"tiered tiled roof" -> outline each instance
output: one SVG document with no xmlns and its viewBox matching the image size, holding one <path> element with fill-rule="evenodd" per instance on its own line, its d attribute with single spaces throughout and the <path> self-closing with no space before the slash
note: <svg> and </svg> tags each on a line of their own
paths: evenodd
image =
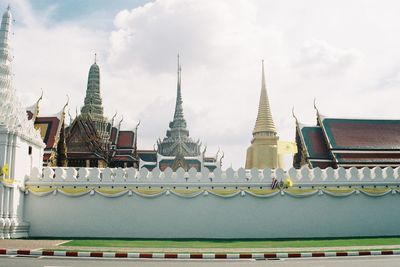
<svg viewBox="0 0 400 267">
<path fill-rule="evenodd" d="M 302 157 L 297 154 L 294 159 L 294 165 L 298 167 L 302 164 L 306 163 L 311 167 L 319 167 L 323 168 L 328 167 L 374 167 L 378 166 L 382 167 L 391 166 L 395 167 L 400 166 L 400 120 L 365 119 L 328 118 L 317 113 L 318 126 L 305 126 L 299 123 L 297 125 L 298 146 L 301 148 L 298 153 L 302 153 Z"/>
</svg>

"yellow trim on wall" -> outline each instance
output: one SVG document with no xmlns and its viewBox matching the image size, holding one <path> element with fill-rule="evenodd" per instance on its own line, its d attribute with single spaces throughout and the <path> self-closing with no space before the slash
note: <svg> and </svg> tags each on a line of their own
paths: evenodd
<svg viewBox="0 0 400 267">
<path fill-rule="evenodd" d="M 38 196 L 43 196 L 55 191 L 58 191 L 69 196 L 81 196 L 92 191 L 101 195 L 109 197 L 116 197 L 121 196 L 131 191 L 140 196 L 147 197 L 155 197 L 163 195 L 169 190 L 172 193 L 178 196 L 190 198 L 198 196 L 206 192 L 221 197 L 234 197 L 242 191 L 256 197 L 265 197 L 277 195 L 280 191 L 279 189 L 262 188 L 264 189 L 256 188 L 247 189 L 241 188 L 221 188 L 209 189 L 187 188 L 164 189 L 158 188 L 148 188 L 144 187 L 140 188 L 132 188 L 118 187 L 114 188 L 110 187 L 93 188 L 77 187 L 51 188 L 47 186 L 42 187 L 32 186 L 26 186 L 26 190 Z M 333 188 L 295 188 L 291 188 L 283 189 L 282 191 L 292 196 L 306 197 L 314 195 L 320 190 L 328 195 L 336 197 L 345 197 L 350 195 L 357 191 L 364 193 L 369 196 L 377 197 L 385 195 L 393 191 L 400 193 L 397 188 Z M 2 181 L 4 184 L 4 178 Z"/>
<path fill-rule="evenodd" d="M 266 196 L 274 194 L 280 191 L 278 190 L 280 189 L 259 189 L 253 188 L 255 189 L 249 189 L 245 190 L 245 191 L 257 196 L 257 195 L 262 196 Z"/>
<path fill-rule="evenodd" d="M 91 189 L 85 188 L 62 188 L 60 189 L 61 188 L 57 189 L 59 191 L 68 195 L 75 195 L 79 194 L 80 195 L 84 193 L 88 193 L 92 190 Z"/>
</svg>

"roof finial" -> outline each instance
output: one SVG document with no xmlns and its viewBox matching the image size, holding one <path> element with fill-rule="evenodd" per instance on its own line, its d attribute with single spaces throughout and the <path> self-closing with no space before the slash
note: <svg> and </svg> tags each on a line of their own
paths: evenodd
<svg viewBox="0 0 400 267">
<path fill-rule="evenodd" d="M 68 110 L 68 114 L 70 122 L 69 121 L 69 125 L 71 125 L 73 121 L 72 117 L 70 113 L 70 110 Z"/>
<path fill-rule="evenodd" d="M 97 64 L 97 53 L 95 53 L 94 56 L 94 63 Z"/>
<path fill-rule="evenodd" d="M 317 112 L 317 116 L 319 116 L 319 111 L 316 104 L 316 98 L 314 98 L 313 104 L 314 108 L 316 111 Z"/>
<path fill-rule="evenodd" d="M 112 117 L 111 121 L 112 127 L 114 125 L 114 121 L 116 116 L 117 116 L 117 110 L 114 115 Z"/>
<path fill-rule="evenodd" d="M 220 159 L 219 158 L 219 163 L 220 167 L 219 165 L 220 169 L 222 167 L 222 163 L 223 161 L 222 160 L 224 159 L 225 155 L 224 151 L 222 151 L 222 155 Z"/>
<path fill-rule="evenodd" d="M 69 113 L 69 108 L 67 113 L 67 108 L 69 104 L 70 98 L 68 94 L 66 95 L 67 97 L 67 101 L 63 108 L 62 115 L 62 119 L 64 122 L 66 113 L 70 114 Z"/>
<path fill-rule="evenodd" d="M 10 9 L 10 4 L 8 4 L 7 9 L 9 12 L 11 8 Z"/>
<path fill-rule="evenodd" d="M 221 150 L 219 146 L 218 149 L 218 150 L 215 157 L 217 159 Z"/>
<path fill-rule="evenodd" d="M 137 132 L 137 130 L 141 123 L 141 120 L 139 120 L 135 127 L 135 132 Z"/>
<path fill-rule="evenodd" d="M 68 94 L 66 95 L 67 97 L 67 101 L 65 105 L 64 106 L 65 109 L 69 104 L 70 98 Z"/>
<path fill-rule="evenodd" d="M 40 87 L 41 91 L 41 95 L 37 102 L 41 101 L 43 98 L 43 89 L 41 88 Z"/>
<path fill-rule="evenodd" d="M 295 109 L 293 105 L 292 110 L 292 115 L 295 120 L 296 124 L 298 124 L 298 120 L 295 114 Z"/>
<path fill-rule="evenodd" d="M 203 158 L 207 150 L 207 143 L 204 147 L 203 153 L 202 151 L 203 156 Z"/>
<path fill-rule="evenodd" d="M 120 130 L 122 122 L 124 121 L 124 117 L 122 114 L 121 119 L 118 126 L 118 130 Z"/>
</svg>

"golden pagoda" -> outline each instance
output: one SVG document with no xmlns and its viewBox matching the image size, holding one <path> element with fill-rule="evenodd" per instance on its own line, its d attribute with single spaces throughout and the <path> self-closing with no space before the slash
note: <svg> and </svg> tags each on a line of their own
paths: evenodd
<svg viewBox="0 0 400 267">
<path fill-rule="evenodd" d="M 272 169 L 283 167 L 283 161 L 281 157 L 278 153 L 278 142 L 279 138 L 276 129 L 272 116 L 267 93 L 265 80 L 264 67 L 264 61 L 262 61 L 262 75 L 261 92 L 256 123 L 253 132 L 253 138 L 251 142 L 251 146 L 247 149 L 246 166 L 245 164 L 246 169 L 257 168 L 257 169 L 274 168 Z"/>
</svg>

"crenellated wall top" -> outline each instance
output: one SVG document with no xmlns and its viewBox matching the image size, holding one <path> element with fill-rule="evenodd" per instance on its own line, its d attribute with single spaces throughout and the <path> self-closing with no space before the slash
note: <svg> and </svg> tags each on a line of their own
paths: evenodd
<svg viewBox="0 0 400 267">
<path fill-rule="evenodd" d="M 226 170 L 216 169 L 212 172 L 205 168 L 201 173 L 192 168 L 186 172 L 181 168 L 174 172 L 169 168 L 162 172 L 158 168 L 150 171 L 144 168 L 139 170 L 132 168 L 71 168 L 51 168 L 47 167 L 40 171 L 34 167 L 30 176 L 19 188 L 27 194 L 31 193 L 36 196 L 42 196 L 62 194 L 71 197 L 78 197 L 86 195 L 93 196 L 97 194 L 106 197 L 117 197 L 137 195 L 141 197 L 149 198 L 172 195 L 188 198 L 211 195 L 225 198 L 249 195 L 260 198 L 267 198 L 279 195 L 287 195 L 295 197 L 304 197 L 328 195 L 335 197 L 345 197 L 355 194 L 362 194 L 373 197 L 381 197 L 389 194 L 396 195 L 400 194 L 400 168 L 348 169 L 341 168 L 337 169 L 310 169 L 306 167 L 299 170 L 293 168 L 286 171 L 281 169 L 247 170 L 241 168 L 237 170 L 230 168 Z M 275 178 L 278 183 L 272 183 Z"/>
<path fill-rule="evenodd" d="M 257 169 L 246 170 L 242 168 L 235 170 L 231 168 L 224 170 L 218 168 L 211 172 L 205 167 L 203 171 L 198 172 L 193 168 L 186 172 L 181 168 L 174 173 L 171 168 L 161 171 L 157 168 L 149 172 L 145 167 L 139 170 L 132 168 L 75 168 L 71 167 L 63 168 L 53 168 L 47 167 L 40 171 L 36 168 L 32 169 L 30 178 L 26 180 L 26 184 L 37 183 L 98 183 L 102 184 L 125 183 L 156 184 L 164 183 L 171 184 L 177 183 L 182 184 L 213 184 L 220 183 L 229 185 L 240 184 L 271 184 L 273 177 L 280 181 L 284 181 L 290 179 L 294 185 L 353 184 L 387 184 L 400 183 L 400 168 L 364 168 L 360 169 L 354 168 L 346 169 L 342 168 L 334 169 L 331 168 L 323 169 L 318 168 L 310 169 L 306 167 L 299 169 L 292 168 L 288 170 L 278 169 L 265 169 L 261 170 Z"/>
</svg>

